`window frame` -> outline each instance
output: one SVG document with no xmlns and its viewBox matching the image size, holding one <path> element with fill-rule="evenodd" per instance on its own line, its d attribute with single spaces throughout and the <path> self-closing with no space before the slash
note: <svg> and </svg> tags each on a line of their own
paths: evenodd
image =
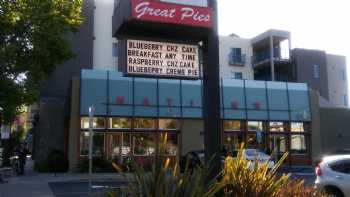
<svg viewBox="0 0 350 197">
<path fill-rule="evenodd" d="M 117 58 L 119 57 L 119 43 L 117 42 L 113 42 L 112 45 L 112 57 Z"/>
<path fill-rule="evenodd" d="M 157 133 L 155 132 L 135 132 L 134 134 L 133 132 L 132 139 L 132 152 L 133 156 L 140 157 L 145 157 L 154 156 L 156 154 L 157 148 Z M 143 134 L 151 135 L 151 139 L 152 137 L 154 141 L 154 153 L 152 154 L 147 154 L 149 153 L 143 154 L 135 154 L 135 146 L 136 148 L 135 144 L 136 136 L 141 134 L 142 136 L 142 134 L 145 135 Z M 147 146 L 147 150 L 149 147 L 151 146 Z"/>
<path fill-rule="evenodd" d="M 320 77 L 320 65 L 316 64 L 314 64 L 313 67 L 313 78 L 315 79 L 319 79 Z"/>
<path fill-rule="evenodd" d="M 305 134 L 297 133 L 291 133 L 290 136 L 290 141 L 289 139 L 290 143 L 289 148 L 290 155 L 308 155 L 309 153 L 308 143 L 309 139 L 309 135 Z M 297 136 L 302 137 L 300 136 L 304 137 L 305 151 L 306 152 L 301 152 L 299 151 L 301 150 L 296 150 L 300 152 L 296 152 L 295 150 L 297 149 L 295 149 L 294 148 L 294 152 L 292 148 L 293 136 Z M 300 139 L 299 137 L 298 140 Z"/>
</svg>

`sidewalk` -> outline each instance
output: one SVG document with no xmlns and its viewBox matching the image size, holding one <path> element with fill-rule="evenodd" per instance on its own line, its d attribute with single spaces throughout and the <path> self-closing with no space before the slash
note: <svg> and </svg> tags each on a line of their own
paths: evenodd
<svg viewBox="0 0 350 197">
<path fill-rule="evenodd" d="M 55 197 L 49 186 L 49 183 L 64 182 L 70 182 L 68 181 L 76 182 L 83 181 L 87 182 L 89 177 L 87 173 L 81 174 L 76 174 L 68 173 L 58 174 L 56 178 L 53 173 L 38 173 L 33 171 L 33 161 L 30 159 L 28 159 L 26 167 L 26 174 L 23 176 L 19 176 L 11 177 L 6 179 L 7 183 L 0 184 L 0 197 Z M 120 175 L 111 173 L 109 174 L 94 174 L 92 178 L 95 182 L 122 181 L 126 180 Z"/>
</svg>

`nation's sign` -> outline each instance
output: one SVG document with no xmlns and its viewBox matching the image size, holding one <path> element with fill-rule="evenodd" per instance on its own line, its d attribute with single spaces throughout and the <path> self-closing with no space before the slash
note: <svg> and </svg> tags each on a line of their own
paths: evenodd
<svg viewBox="0 0 350 197">
<path fill-rule="evenodd" d="M 126 56 L 127 72 L 128 75 L 138 75 L 159 77 L 180 78 L 190 78 L 194 79 L 199 78 L 200 74 L 199 65 L 199 47 L 196 45 L 149 41 L 139 40 L 127 40 L 126 46 L 127 50 Z"/>
<path fill-rule="evenodd" d="M 156 22 L 174 24 L 211 28 L 213 24 L 212 13 L 212 9 L 207 7 L 192 6 L 168 3 L 165 3 L 147 0 L 132 0 L 132 17 L 137 20 L 149 21 Z"/>
</svg>

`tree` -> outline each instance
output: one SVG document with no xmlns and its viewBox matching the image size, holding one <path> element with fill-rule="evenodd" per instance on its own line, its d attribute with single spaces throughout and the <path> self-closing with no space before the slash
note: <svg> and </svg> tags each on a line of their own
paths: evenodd
<svg viewBox="0 0 350 197">
<path fill-rule="evenodd" d="M 27 105 L 36 101 L 39 95 L 40 88 L 47 78 L 54 70 L 56 66 L 61 64 L 69 59 L 74 57 L 70 44 L 65 38 L 66 34 L 75 33 L 82 21 L 81 12 L 82 0 L 0 0 L 0 105 L 3 109 L 3 123 L 9 124 L 13 121 L 23 105 Z"/>
</svg>

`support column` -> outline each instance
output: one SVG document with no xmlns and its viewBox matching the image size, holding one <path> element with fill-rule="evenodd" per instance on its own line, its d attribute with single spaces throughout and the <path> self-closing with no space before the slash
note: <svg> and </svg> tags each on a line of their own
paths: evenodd
<svg viewBox="0 0 350 197">
<path fill-rule="evenodd" d="M 270 35 L 270 58 L 271 74 L 271 81 L 275 81 L 275 73 L 274 58 L 274 52 L 273 48 L 274 50 L 273 41 L 273 37 L 274 36 Z"/>
<path fill-rule="evenodd" d="M 208 4 L 213 10 L 213 28 L 209 30 L 209 34 L 203 43 L 204 50 L 203 65 L 203 102 L 204 100 L 203 107 L 204 131 L 204 146 L 206 166 L 210 160 L 212 169 L 209 175 L 208 180 L 217 176 L 220 171 L 220 154 L 221 144 L 220 109 L 220 93 L 219 70 L 219 42 L 217 24 L 217 0 L 209 0 Z"/>
</svg>

